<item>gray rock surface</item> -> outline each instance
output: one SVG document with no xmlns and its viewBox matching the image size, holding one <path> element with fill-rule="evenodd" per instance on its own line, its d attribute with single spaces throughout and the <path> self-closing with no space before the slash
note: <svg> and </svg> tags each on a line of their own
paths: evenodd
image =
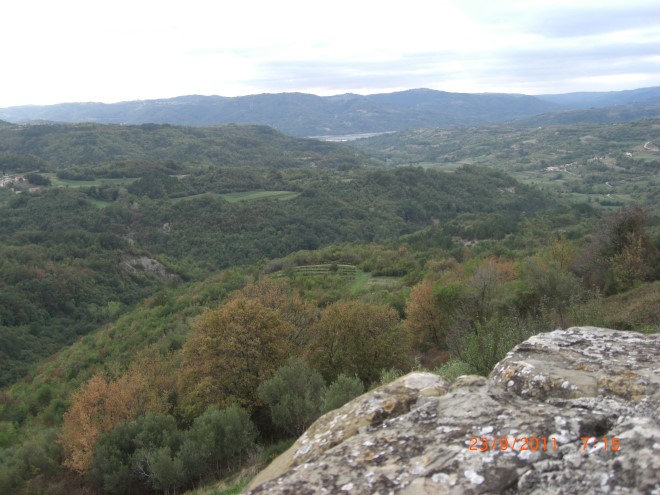
<svg viewBox="0 0 660 495">
<path fill-rule="evenodd" d="M 543 400 L 549 398 L 618 397 L 628 400 L 637 400 L 649 396 L 660 397 L 660 361 L 659 357 L 660 337 L 644 335 L 632 332 L 616 331 L 591 327 L 579 327 L 537 335 L 515 347 L 506 358 L 496 365 L 490 377 L 493 383 L 501 385 L 522 397 Z"/>
<path fill-rule="evenodd" d="M 145 275 L 157 277 L 167 281 L 177 282 L 181 280 L 176 274 L 169 272 L 165 266 L 157 260 L 143 256 L 126 258 L 121 264 L 122 268 L 133 275 Z"/>
<path fill-rule="evenodd" d="M 583 327 L 537 335 L 513 349 L 495 368 L 490 377 L 462 377 L 452 384 L 431 374 L 413 373 L 363 396 L 319 419 L 293 446 L 255 479 L 248 489 L 253 494 L 377 493 L 428 494 L 578 494 L 601 493 L 624 494 L 660 494 L 660 337 L 589 327 Z M 591 438 L 585 447 L 584 437 Z"/>
</svg>

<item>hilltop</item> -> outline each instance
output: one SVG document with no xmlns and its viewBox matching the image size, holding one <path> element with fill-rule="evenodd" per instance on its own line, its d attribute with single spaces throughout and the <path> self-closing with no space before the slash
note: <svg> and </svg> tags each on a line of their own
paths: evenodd
<svg viewBox="0 0 660 495">
<path fill-rule="evenodd" d="M 237 97 L 205 96 L 184 96 L 166 99 L 126 102 L 114 104 L 84 103 L 68 103 L 49 106 L 29 106 L 0 109 L 0 118 L 14 122 L 42 121 L 63 122 L 89 122 L 122 124 L 161 123 L 200 126 L 234 123 L 239 124 L 264 124 L 296 136 L 330 135 L 363 132 L 377 132 L 399 130 L 415 127 L 428 127 L 495 122 L 522 116 L 529 116 L 562 108 L 556 104 L 521 95 L 462 94 L 420 89 L 395 93 L 365 96 L 353 94 L 325 97 L 299 93 L 263 94 Z"/>
<path fill-rule="evenodd" d="M 414 89 L 391 93 L 366 95 L 350 94 L 322 97 L 310 94 L 296 93 L 264 94 L 234 97 L 192 95 L 166 99 L 130 101 L 111 104 L 95 103 L 67 103 L 45 106 L 25 106 L 0 109 L 0 118 L 12 122 L 58 122 L 73 123 L 88 122 L 121 124 L 164 123 L 178 125 L 202 126 L 232 123 L 267 125 L 292 135 L 303 136 L 338 135 L 396 131 L 418 128 L 492 124 L 531 117 L 555 119 L 554 114 L 560 111 L 565 122 L 593 122 L 628 121 L 647 116 L 658 116 L 660 88 L 647 88 L 638 90 L 604 93 L 578 93 L 532 96 L 516 94 L 483 93 L 479 94 L 455 93 L 425 89 Z M 623 105 L 628 109 L 625 113 L 610 108 Z M 592 108 L 590 112 L 570 112 Z"/>
</svg>

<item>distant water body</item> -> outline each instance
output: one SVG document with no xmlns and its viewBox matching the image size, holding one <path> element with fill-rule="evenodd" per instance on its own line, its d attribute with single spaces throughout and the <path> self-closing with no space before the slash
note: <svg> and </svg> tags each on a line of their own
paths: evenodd
<svg viewBox="0 0 660 495">
<path fill-rule="evenodd" d="M 374 137 L 375 136 L 395 132 L 393 131 L 386 131 L 388 132 L 365 133 L 361 133 L 341 135 L 331 135 L 309 136 L 310 139 L 316 139 L 324 141 L 339 142 L 351 141 L 359 139 Z"/>
</svg>

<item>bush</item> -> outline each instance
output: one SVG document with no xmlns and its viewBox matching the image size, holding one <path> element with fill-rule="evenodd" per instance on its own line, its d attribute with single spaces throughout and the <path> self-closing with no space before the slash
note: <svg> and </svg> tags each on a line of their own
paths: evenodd
<svg viewBox="0 0 660 495">
<path fill-rule="evenodd" d="M 364 386 L 362 382 L 357 376 L 351 377 L 341 373 L 334 382 L 327 387 L 324 397 L 322 410 L 324 413 L 338 408 L 355 398 L 364 393 Z"/>
<path fill-rule="evenodd" d="M 469 364 L 460 360 L 453 359 L 449 361 L 440 367 L 435 370 L 434 373 L 440 376 L 448 379 L 452 381 L 456 380 L 460 376 L 467 375 L 476 374 L 476 370 Z"/>
<path fill-rule="evenodd" d="M 382 369 L 380 373 L 380 381 L 375 386 L 380 386 L 385 385 L 392 382 L 405 374 L 401 370 L 394 368 L 387 369 Z"/>
<path fill-rule="evenodd" d="M 463 362 L 467 364 L 478 374 L 486 376 L 491 372 L 493 368 L 506 354 L 509 350 L 529 336 L 518 324 L 514 318 L 497 315 L 482 323 L 476 323 L 475 328 L 462 336 L 454 352 Z"/>
<path fill-rule="evenodd" d="M 195 420 L 189 430 L 180 432 L 173 417 L 168 415 L 148 414 L 128 423 L 120 423 L 109 433 L 103 435 L 95 450 L 93 462 L 87 478 L 100 489 L 109 494 L 124 494 L 139 491 L 138 484 L 146 484 L 152 489 L 174 494 L 178 489 L 189 485 L 195 480 L 201 480 L 212 475 L 220 476 L 226 468 L 233 467 L 248 452 L 254 448 L 257 431 L 245 411 L 237 407 L 230 407 L 220 411 L 215 408 L 210 408 Z"/>
<path fill-rule="evenodd" d="M 289 434 L 298 436 L 303 433 L 312 422 L 320 416 L 321 412 L 322 399 L 325 389 L 325 385 L 322 375 L 308 367 L 304 361 L 296 358 L 290 358 L 284 366 L 280 367 L 273 377 L 260 385 L 257 392 L 260 399 L 264 401 L 269 407 L 274 425 Z"/>
</svg>

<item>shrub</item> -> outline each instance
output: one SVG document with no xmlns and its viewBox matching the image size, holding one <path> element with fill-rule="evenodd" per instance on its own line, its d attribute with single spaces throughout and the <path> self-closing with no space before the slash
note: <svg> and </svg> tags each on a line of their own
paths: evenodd
<svg viewBox="0 0 660 495">
<path fill-rule="evenodd" d="M 475 374 L 476 370 L 469 364 L 460 360 L 454 359 L 449 361 L 440 367 L 433 372 L 438 375 L 446 378 L 452 381 L 456 380 L 459 376 Z"/>
<path fill-rule="evenodd" d="M 509 350 L 529 336 L 519 326 L 514 318 L 497 315 L 482 323 L 476 322 L 473 330 L 466 333 L 460 338 L 454 351 L 461 361 L 465 362 L 480 375 L 487 376 L 493 368 L 506 354 Z"/>
<path fill-rule="evenodd" d="M 301 435 L 307 428 L 321 413 L 322 398 L 325 390 L 325 385 L 322 375 L 308 367 L 304 361 L 296 358 L 290 358 L 286 364 L 278 369 L 273 378 L 261 384 L 258 389 L 258 395 L 269 407 L 274 425 L 292 435 Z"/>
<path fill-rule="evenodd" d="M 324 413 L 339 408 L 351 400 L 360 395 L 364 392 L 364 386 L 361 380 L 357 376 L 351 377 L 341 373 L 334 382 L 327 387 L 324 397 L 323 405 L 322 409 Z"/>
</svg>

